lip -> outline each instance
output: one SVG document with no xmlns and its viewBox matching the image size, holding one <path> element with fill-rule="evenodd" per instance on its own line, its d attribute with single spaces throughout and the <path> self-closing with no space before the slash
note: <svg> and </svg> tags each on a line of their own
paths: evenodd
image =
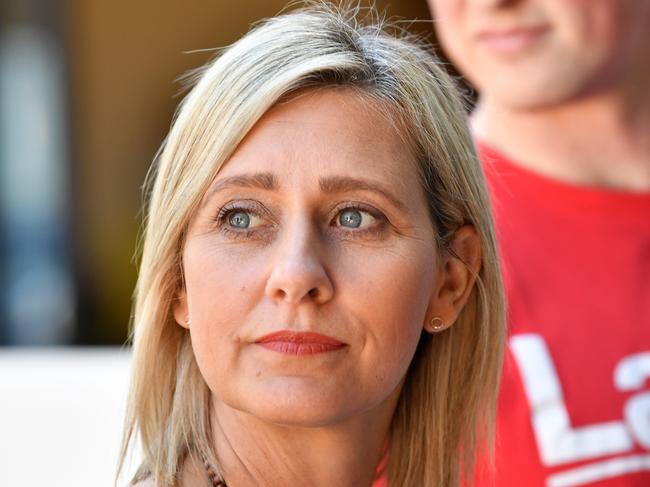
<svg viewBox="0 0 650 487">
<path fill-rule="evenodd" d="M 530 47 L 548 32 L 549 27 L 545 25 L 522 27 L 502 29 L 488 29 L 480 32 L 477 36 L 479 42 L 491 51 L 497 54 L 508 55 L 516 54 Z"/>
<path fill-rule="evenodd" d="M 276 352 L 291 355 L 311 355 L 336 351 L 346 346 L 346 344 L 334 338 L 321 334 L 313 332 L 299 332 L 287 330 L 277 332 L 266 335 L 256 340 L 254 343 Z"/>
</svg>

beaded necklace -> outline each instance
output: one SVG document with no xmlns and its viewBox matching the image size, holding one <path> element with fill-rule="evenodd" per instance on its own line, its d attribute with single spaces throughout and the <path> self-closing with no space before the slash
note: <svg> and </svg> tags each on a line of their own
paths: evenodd
<svg viewBox="0 0 650 487">
<path fill-rule="evenodd" d="M 208 478 L 210 481 L 213 487 L 227 487 L 226 482 L 220 478 L 215 472 L 207 460 L 204 460 L 204 464 Z"/>
</svg>

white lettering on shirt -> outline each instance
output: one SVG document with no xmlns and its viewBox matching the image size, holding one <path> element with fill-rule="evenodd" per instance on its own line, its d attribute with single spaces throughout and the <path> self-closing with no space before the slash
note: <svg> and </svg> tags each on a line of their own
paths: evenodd
<svg viewBox="0 0 650 487">
<path fill-rule="evenodd" d="M 510 345 L 519 369 L 532 414 L 531 420 L 542 464 L 548 467 L 566 464 L 578 461 L 593 460 L 603 456 L 628 453 L 634 449 L 635 442 L 641 447 L 650 449 L 650 391 L 641 392 L 628 399 L 622 412 L 624 421 L 611 421 L 573 428 L 563 395 L 561 384 L 549 351 L 542 336 L 537 334 L 514 335 L 510 340 Z M 554 474 L 547 479 L 549 487 L 564 487 L 582 485 L 639 470 L 650 470 L 650 455 L 631 455 L 625 458 L 611 459 Z M 614 386 L 621 391 L 639 390 L 650 376 L 650 351 L 624 357 L 614 371 Z"/>
</svg>

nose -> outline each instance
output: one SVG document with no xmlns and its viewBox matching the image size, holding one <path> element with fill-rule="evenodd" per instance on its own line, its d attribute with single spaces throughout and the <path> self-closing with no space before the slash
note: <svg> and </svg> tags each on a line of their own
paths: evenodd
<svg viewBox="0 0 650 487">
<path fill-rule="evenodd" d="M 289 231 L 279 246 L 273 259 L 271 271 L 265 289 L 265 294 L 274 301 L 295 304 L 310 302 L 322 304 L 330 300 L 333 295 L 333 285 L 323 264 L 322 257 L 322 247 L 313 234 L 305 228 Z"/>
</svg>

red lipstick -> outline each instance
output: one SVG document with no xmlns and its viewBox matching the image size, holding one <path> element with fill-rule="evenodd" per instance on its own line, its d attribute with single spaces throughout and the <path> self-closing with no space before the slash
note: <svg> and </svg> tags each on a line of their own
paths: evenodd
<svg viewBox="0 0 650 487">
<path fill-rule="evenodd" d="M 312 332 L 298 332 L 287 330 L 266 335 L 255 341 L 255 343 L 276 352 L 292 355 L 309 355 L 321 353 L 332 352 L 343 348 L 347 344 L 328 336 Z"/>
</svg>

